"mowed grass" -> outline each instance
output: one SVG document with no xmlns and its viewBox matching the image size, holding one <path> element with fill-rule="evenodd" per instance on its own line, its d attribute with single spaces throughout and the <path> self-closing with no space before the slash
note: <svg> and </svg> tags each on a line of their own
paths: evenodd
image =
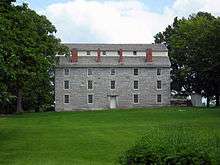
<svg viewBox="0 0 220 165">
<path fill-rule="evenodd" d="M 32 113 L 26 113 L 21 115 L 3 116 L 0 117 L 0 164 L 33 165 L 45 164 L 54 165 L 66 164 L 89 165 L 104 165 L 117 164 L 118 158 L 123 152 L 133 145 L 139 139 L 147 133 L 151 132 L 153 135 L 155 129 L 160 130 L 182 130 L 180 128 L 189 129 L 191 133 L 203 130 L 206 135 L 208 134 L 220 137 L 220 109 L 193 108 L 171 107 L 165 107 L 163 108 L 147 109 L 117 110 L 74 112 L 60 112 Z"/>
</svg>

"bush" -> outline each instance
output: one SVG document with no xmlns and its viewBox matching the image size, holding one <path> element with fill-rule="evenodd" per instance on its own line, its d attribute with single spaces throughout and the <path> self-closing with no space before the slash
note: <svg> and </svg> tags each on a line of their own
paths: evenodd
<svg viewBox="0 0 220 165">
<path fill-rule="evenodd" d="M 177 165 L 175 164 L 184 165 L 202 165 L 219 164 L 218 156 L 220 152 L 219 151 L 219 147 L 220 141 L 218 136 L 206 134 L 204 131 L 199 131 L 196 133 L 186 129 L 168 130 L 160 129 L 162 130 L 155 130 L 151 131 L 144 137 L 132 147 L 121 156 L 118 162 L 123 165 Z"/>
</svg>

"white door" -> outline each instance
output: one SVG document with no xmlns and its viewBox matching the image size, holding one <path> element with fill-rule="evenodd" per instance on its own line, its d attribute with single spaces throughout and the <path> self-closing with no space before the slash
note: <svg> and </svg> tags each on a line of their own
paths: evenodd
<svg viewBox="0 0 220 165">
<path fill-rule="evenodd" d="M 110 96 L 110 109 L 112 109 L 116 108 L 116 96 Z"/>
</svg>

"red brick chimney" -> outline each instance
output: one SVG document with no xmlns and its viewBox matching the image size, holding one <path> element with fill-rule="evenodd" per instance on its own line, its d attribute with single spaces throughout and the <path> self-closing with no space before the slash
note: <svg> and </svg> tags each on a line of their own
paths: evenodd
<svg viewBox="0 0 220 165">
<path fill-rule="evenodd" d="M 100 57 L 101 52 L 99 48 L 98 47 L 97 53 L 96 62 L 100 62 L 101 60 L 101 55 Z"/>
<path fill-rule="evenodd" d="M 122 49 L 119 49 L 119 63 L 123 63 L 124 62 L 123 51 Z"/>
<path fill-rule="evenodd" d="M 77 49 L 73 48 L 71 51 L 71 56 L 72 54 L 71 61 L 73 63 L 79 62 L 78 61 L 78 54 Z"/>
<path fill-rule="evenodd" d="M 152 62 L 152 48 L 150 48 L 146 50 L 146 62 Z"/>
</svg>

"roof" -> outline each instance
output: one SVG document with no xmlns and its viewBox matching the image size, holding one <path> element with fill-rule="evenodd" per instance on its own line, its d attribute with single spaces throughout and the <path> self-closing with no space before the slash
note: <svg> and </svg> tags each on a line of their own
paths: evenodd
<svg viewBox="0 0 220 165">
<path fill-rule="evenodd" d="M 118 61 L 118 57 L 103 57 L 100 62 L 96 62 L 96 57 L 90 57 L 80 56 L 77 63 L 70 63 L 70 57 L 68 57 L 62 56 L 64 57 L 59 57 L 59 64 L 56 66 L 59 67 L 101 67 L 170 67 L 171 63 L 170 65 L 169 57 L 165 56 L 157 56 L 153 57 L 153 62 L 145 62 L 145 57 L 125 57 L 124 60 L 123 64 L 120 64 Z"/>
<path fill-rule="evenodd" d="M 163 44 L 99 44 L 81 43 L 62 43 L 65 45 L 70 49 L 76 48 L 77 49 L 83 51 L 90 51 L 100 49 L 100 50 L 109 51 L 113 51 L 117 50 L 122 49 L 125 51 L 146 51 L 146 49 L 151 48 L 152 48 L 153 51 L 160 52 L 166 52 L 168 51 L 165 45 Z"/>
</svg>

